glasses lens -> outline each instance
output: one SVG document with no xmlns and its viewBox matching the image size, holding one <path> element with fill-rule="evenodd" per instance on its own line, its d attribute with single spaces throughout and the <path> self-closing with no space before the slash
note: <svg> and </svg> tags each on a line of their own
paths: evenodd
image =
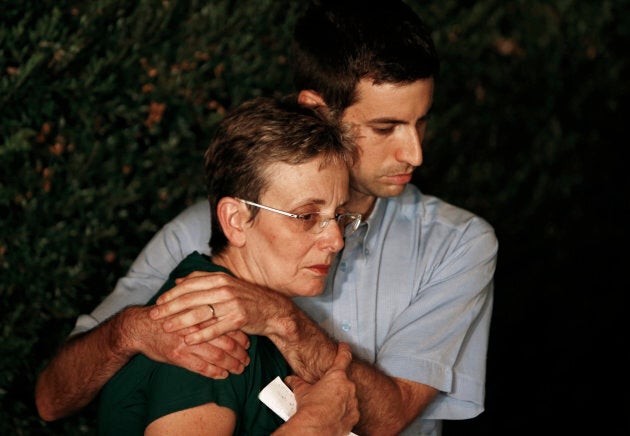
<svg viewBox="0 0 630 436">
<path fill-rule="evenodd" d="M 302 230 L 306 232 L 317 233 L 321 232 L 324 226 L 323 225 L 321 216 L 317 213 L 305 213 L 307 214 L 302 214 L 298 216 L 298 218 L 302 225 Z"/>
<path fill-rule="evenodd" d="M 321 233 L 328 225 L 333 218 L 336 221 L 341 232 L 346 236 L 354 232 L 357 228 L 360 222 L 358 215 L 348 214 L 335 214 L 334 218 L 325 216 L 319 213 L 311 213 L 307 214 L 303 214 L 299 215 L 299 219 L 302 226 L 303 231 L 315 234 Z"/>
<path fill-rule="evenodd" d="M 357 215 L 347 214 L 339 214 L 337 217 L 337 222 L 344 236 L 347 236 L 352 233 L 357 229 L 359 222 Z"/>
</svg>

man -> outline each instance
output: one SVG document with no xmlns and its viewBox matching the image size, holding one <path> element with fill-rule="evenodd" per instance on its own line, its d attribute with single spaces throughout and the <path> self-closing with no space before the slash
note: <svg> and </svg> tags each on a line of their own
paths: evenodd
<svg viewBox="0 0 630 436">
<path fill-rule="evenodd" d="M 294 351 L 289 364 L 307 381 L 316 381 L 334 359 L 335 340 L 351 343 L 354 354 L 349 376 L 356 384 L 361 414 L 357 434 L 441 434 L 441 419 L 468 419 L 483 412 L 486 352 L 492 305 L 493 277 L 498 246 L 492 227 L 479 217 L 425 194 L 409 184 L 413 170 L 422 163 L 422 146 L 439 63 L 429 32 L 412 10 L 400 2 L 366 2 L 346 1 L 313 6 L 296 25 L 294 66 L 301 104 L 326 107 L 344 121 L 353 124 L 361 157 L 351 170 L 349 210 L 362 214 L 367 221 L 348 239 L 322 296 L 295 300 L 303 312 L 287 299 L 281 313 L 270 311 L 257 290 L 235 281 L 212 275 L 195 274 L 161 297 L 151 319 L 167 319 L 163 326 L 178 347 L 175 353 L 162 352 L 159 357 L 208 375 L 223 376 L 240 370 L 242 338 L 232 332 L 244 326 L 264 333 L 266 321 L 286 325 L 286 348 Z M 164 276 L 186 253 L 200 247 L 209 237 L 205 222 L 207 207 L 195 205 L 166 226 L 141 254 L 112 295 L 88 317 L 78 320 L 77 329 L 92 327 L 126 305 L 147 301 L 163 282 Z M 89 363 L 108 369 L 103 384 L 129 355 L 142 347 L 124 347 L 124 334 L 116 326 L 100 327 L 112 341 L 122 341 L 109 352 L 115 356 L 105 365 L 102 354 Z M 101 387 L 93 375 L 90 394 L 68 387 L 67 399 L 61 399 L 50 415 L 55 417 L 86 404 Z M 41 386 L 43 406 L 61 390 L 52 381 L 66 371 L 54 361 Z M 153 344 L 160 331 L 142 312 L 142 345 L 153 350 L 167 349 Z M 218 351 L 199 350 L 209 338 L 229 352 L 216 354 L 219 358 L 202 360 Z M 197 323 L 211 318 L 206 304 L 212 304 L 216 312 L 209 327 L 191 333 Z M 58 361 L 72 362 L 86 351 L 77 348 Z M 129 319 L 134 307 L 126 309 L 112 321 Z M 229 331 L 233 340 L 218 335 Z"/>
</svg>

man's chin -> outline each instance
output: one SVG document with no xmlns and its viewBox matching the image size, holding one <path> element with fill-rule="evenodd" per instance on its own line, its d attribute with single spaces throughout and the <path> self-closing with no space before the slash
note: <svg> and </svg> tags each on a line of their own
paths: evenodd
<svg viewBox="0 0 630 436">
<path fill-rule="evenodd" d="M 383 198 L 391 197 L 395 197 L 401 194 L 404 190 L 407 184 L 387 184 L 389 185 L 382 186 L 376 194 L 377 197 L 385 197 Z"/>
</svg>

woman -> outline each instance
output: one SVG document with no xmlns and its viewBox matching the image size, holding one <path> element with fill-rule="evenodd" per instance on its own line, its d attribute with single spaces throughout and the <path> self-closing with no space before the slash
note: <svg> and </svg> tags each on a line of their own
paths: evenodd
<svg viewBox="0 0 630 436">
<path fill-rule="evenodd" d="M 343 246 L 343 233 L 355 230 L 360 222 L 360 215 L 349 213 L 343 208 L 348 199 L 348 168 L 356 158 L 355 148 L 344 136 L 343 130 L 319 113 L 299 106 L 293 99 L 277 100 L 258 98 L 241 105 L 225 117 L 205 155 L 205 167 L 211 214 L 212 235 L 210 243 L 212 258 L 193 252 L 175 270 L 151 303 L 162 293 L 174 286 L 176 279 L 195 271 L 220 271 L 268 288 L 269 292 L 292 296 L 313 296 L 322 292 L 331 263 Z M 294 378 L 290 379 L 296 390 L 298 410 L 286 423 L 258 400 L 259 391 L 277 376 L 284 378 L 290 374 L 290 368 L 270 338 L 250 335 L 249 364 L 242 374 L 230 376 L 223 380 L 210 379 L 184 369 L 152 360 L 143 355 L 136 356 L 111 379 L 102 392 L 99 408 L 99 433 L 105 435 L 139 434 L 154 435 L 175 434 L 250 435 L 287 434 L 296 428 L 321 434 L 347 434 L 358 419 L 358 409 L 353 385 L 346 376 L 345 370 L 350 360 L 349 350 L 342 345 L 333 368 L 317 383 L 310 387 Z M 217 320 L 213 305 L 207 305 L 213 316 L 210 323 Z"/>
</svg>

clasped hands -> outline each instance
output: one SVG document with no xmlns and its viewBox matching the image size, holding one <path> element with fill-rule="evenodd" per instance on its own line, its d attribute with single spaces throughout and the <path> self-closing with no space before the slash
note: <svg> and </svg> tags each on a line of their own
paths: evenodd
<svg viewBox="0 0 630 436">
<path fill-rule="evenodd" d="M 239 374 L 248 363 L 247 349 L 249 345 L 247 334 L 265 335 L 282 334 L 283 322 L 277 320 L 286 319 L 295 306 L 288 298 L 268 289 L 264 289 L 223 273 L 194 272 L 186 277 L 176 280 L 176 286 L 159 297 L 156 305 L 151 308 L 150 317 L 155 321 L 161 321 L 164 332 L 181 334 L 189 347 L 199 347 L 207 344 L 221 349 L 225 355 L 208 364 L 218 369 L 216 378 L 227 377 L 227 372 Z M 333 425 L 346 430 L 358 422 L 359 412 L 354 383 L 348 377 L 347 371 L 352 359 L 350 345 L 340 342 L 333 365 L 315 384 L 308 383 L 296 375 L 289 376 L 285 381 L 293 389 L 301 418 L 306 414 L 314 428 L 324 431 L 324 427 Z"/>
</svg>

